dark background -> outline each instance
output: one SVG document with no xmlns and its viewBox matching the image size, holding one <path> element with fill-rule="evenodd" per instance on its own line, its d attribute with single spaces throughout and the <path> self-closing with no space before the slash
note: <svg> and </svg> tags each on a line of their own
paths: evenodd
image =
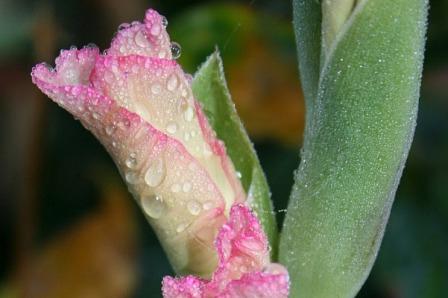
<svg viewBox="0 0 448 298">
<path fill-rule="evenodd" d="M 292 173 L 300 161 L 298 156 L 303 126 L 303 103 L 296 66 L 296 57 L 291 22 L 291 5 L 289 1 L 260 0 L 244 1 L 219 1 L 71 0 L 61 1 L 1 0 L 0 8 L 0 298 L 19 297 L 160 297 L 160 280 L 172 271 L 151 229 L 127 192 L 112 161 L 100 144 L 69 115 L 45 97 L 32 85 L 29 73 L 33 65 L 42 61 L 53 62 L 60 48 L 79 47 L 92 42 L 105 49 L 119 24 L 143 19 L 145 9 L 153 7 L 168 18 L 171 38 L 182 45 L 181 65 L 191 74 L 217 44 L 222 52 L 229 87 L 238 110 L 253 140 L 269 181 L 280 221 L 283 217 L 292 181 Z M 371 275 L 358 297 L 447 297 L 448 290 L 448 0 L 432 0 L 431 5 L 427 47 L 418 124 L 415 138 L 379 255 Z"/>
</svg>

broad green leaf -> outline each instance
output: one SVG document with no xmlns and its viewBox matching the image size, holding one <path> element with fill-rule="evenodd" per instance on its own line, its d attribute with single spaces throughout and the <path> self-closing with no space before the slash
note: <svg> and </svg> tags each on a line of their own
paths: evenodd
<svg viewBox="0 0 448 298">
<path fill-rule="evenodd" d="M 312 119 L 309 120 L 302 152 L 302 161 L 296 176 L 280 243 L 280 261 L 287 265 L 291 279 L 291 297 L 353 297 L 359 290 L 369 273 L 377 254 L 412 139 L 416 122 L 426 26 L 427 0 L 362 0 L 357 2 L 353 12 L 337 34 L 332 45 L 321 66 Z M 296 24 L 303 31 L 312 30 L 302 26 L 306 19 L 303 13 L 295 12 Z M 302 77 L 313 78 L 317 69 L 302 68 Z M 295 0 L 293 6 L 297 9 L 316 1 Z M 300 31 L 296 36 L 300 40 Z M 315 5 L 313 9 L 321 9 Z"/>
<path fill-rule="evenodd" d="M 217 49 L 199 69 L 195 75 L 192 85 L 194 95 L 201 103 L 210 123 L 217 135 L 225 144 L 229 155 L 236 169 L 241 175 L 241 181 L 244 188 L 248 195 L 248 201 L 260 220 L 265 231 L 268 236 L 270 244 L 272 248 L 271 254 L 275 259 L 277 244 L 277 228 L 268 185 L 265 176 L 251 142 L 238 116 L 226 85 L 221 58 Z"/>
</svg>

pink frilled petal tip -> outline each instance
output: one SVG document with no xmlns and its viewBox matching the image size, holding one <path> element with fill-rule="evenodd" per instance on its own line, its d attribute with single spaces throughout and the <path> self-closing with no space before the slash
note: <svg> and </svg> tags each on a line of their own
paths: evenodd
<svg viewBox="0 0 448 298">
<path fill-rule="evenodd" d="M 162 284 L 163 297 L 168 298 L 207 298 L 211 297 L 230 298 L 254 298 L 258 297 L 275 298 L 281 298 L 288 297 L 289 287 L 289 280 L 287 271 L 282 265 L 269 262 L 269 253 L 267 240 L 258 220 L 248 207 L 242 204 L 235 204 L 231 210 L 229 219 L 219 231 L 215 244 L 219 260 L 218 266 L 210 281 L 192 276 L 179 278 L 165 277 Z"/>
<path fill-rule="evenodd" d="M 158 236 L 171 262 L 177 273 L 210 277 L 217 265 L 218 259 L 213 243 L 219 229 L 225 221 L 233 203 L 245 201 L 245 194 L 222 142 L 217 139 L 191 89 L 189 75 L 185 74 L 171 54 L 165 19 L 154 10 L 148 10 L 143 23 L 137 22 L 121 26 L 109 49 L 102 53 L 95 47 L 87 47 L 79 49 L 62 50 L 54 69 L 45 64 L 36 65 L 32 71 L 32 81 L 49 97 L 76 118 L 97 137 L 111 155 L 134 197 L 141 207 Z"/>
</svg>

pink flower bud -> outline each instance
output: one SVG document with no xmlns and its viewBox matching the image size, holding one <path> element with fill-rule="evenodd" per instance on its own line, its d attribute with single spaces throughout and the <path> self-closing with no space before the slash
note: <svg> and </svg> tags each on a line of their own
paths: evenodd
<svg viewBox="0 0 448 298">
<path fill-rule="evenodd" d="M 81 121 L 84 126 L 93 133 L 111 155 L 128 187 L 154 229 L 176 272 L 180 274 L 193 274 L 205 278 L 213 277 L 204 289 L 204 280 L 194 277 L 177 280 L 166 278 L 164 282 L 164 291 L 167 297 L 181 297 L 171 294 L 185 286 L 192 295 L 184 297 L 209 297 L 212 290 L 223 293 L 222 297 L 245 297 L 236 295 L 245 291 L 270 293 L 281 288 L 281 293 L 287 293 L 287 273 L 281 265 L 270 265 L 266 238 L 257 219 L 247 208 L 239 204 L 245 201 L 246 197 L 233 165 L 222 142 L 216 138 L 199 104 L 193 96 L 190 84 L 191 76 L 184 73 L 172 55 L 178 48 L 170 43 L 164 18 L 153 10 L 148 10 L 143 23 L 135 22 L 130 25 L 122 25 L 108 50 L 101 55 L 98 48 L 89 46 L 82 49 L 63 50 L 57 59 L 55 70 L 42 63 L 32 69 L 32 81 L 54 101 Z M 199 289 L 203 294 L 194 294 L 195 289 Z M 271 268 L 277 268 L 279 272 L 271 273 Z M 224 225 L 234 204 L 228 222 Z M 272 297 L 287 297 L 281 294 Z"/>
<path fill-rule="evenodd" d="M 54 70 L 43 64 L 37 65 L 32 72 L 33 82 L 53 100 L 80 120 L 84 126 L 94 134 L 110 153 L 133 195 L 142 208 L 149 221 L 155 230 L 177 273 L 192 273 L 208 277 L 216 266 L 217 259 L 213 244 L 218 228 L 223 224 L 232 204 L 245 200 L 245 195 L 231 161 L 227 155 L 223 143 L 216 138 L 191 90 L 189 78 L 172 58 L 170 41 L 166 31 L 163 17 L 153 10 L 147 10 L 144 23 L 135 22 L 119 31 L 112 42 L 111 48 L 101 54 L 95 46 L 61 51 Z"/>
</svg>

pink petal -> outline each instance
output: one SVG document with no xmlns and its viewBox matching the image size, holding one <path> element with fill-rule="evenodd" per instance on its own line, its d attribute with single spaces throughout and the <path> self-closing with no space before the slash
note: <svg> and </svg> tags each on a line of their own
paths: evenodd
<svg viewBox="0 0 448 298">
<path fill-rule="evenodd" d="M 218 267 L 213 276 L 212 282 L 210 286 L 214 287 L 218 290 L 224 288 L 228 282 L 241 278 L 247 272 L 261 271 L 265 265 L 269 264 L 269 256 L 268 241 L 256 216 L 251 212 L 249 208 L 241 204 L 235 204 L 230 211 L 230 216 L 228 221 L 220 230 L 215 243 L 218 253 L 219 262 Z"/>
<path fill-rule="evenodd" d="M 34 67 L 32 73 L 33 82 L 36 83 L 34 80 L 37 78 L 46 82 L 58 85 L 88 85 L 90 75 L 94 67 L 99 54 L 98 48 L 92 47 L 86 47 L 79 50 L 75 49 L 67 50 L 61 50 L 61 54 L 56 60 L 56 65 L 55 69 L 51 69 L 47 64 L 43 63 Z"/>
<path fill-rule="evenodd" d="M 158 14 L 155 10 L 149 9 L 146 13 L 144 23 L 136 22 L 127 25 L 123 23 L 122 29 L 118 31 L 116 36 L 113 40 L 110 49 L 106 51 L 109 55 L 117 56 L 134 55 L 132 54 L 150 57 L 171 59 L 172 56 L 170 46 L 170 41 L 165 26 L 166 19 L 162 16 Z"/>
<path fill-rule="evenodd" d="M 190 297 L 207 298 L 211 297 L 228 298 L 287 298 L 289 291 L 289 280 L 288 273 L 282 265 L 269 262 L 269 255 L 267 239 L 258 220 L 248 207 L 242 204 L 236 204 L 231 208 L 229 220 L 220 230 L 215 243 L 219 258 L 219 264 L 211 280 L 207 281 L 190 276 L 176 279 L 168 277 L 164 278 L 162 290 L 165 298 L 184 297 Z"/>
<path fill-rule="evenodd" d="M 289 282 L 287 274 L 267 274 L 258 272 L 256 273 L 246 274 L 241 279 L 232 281 L 228 284 L 224 292 L 216 297 L 223 298 L 287 298 L 289 291 Z"/>
<path fill-rule="evenodd" d="M 115 99 L 119 104 L 129 110 L 137 113 L 157 129 L 171 136 L 183 144 L 189 153 L 197 159 L 203 168 L 209 172 L 213 181 L 217 184 L 226 202 L 227 213 L 234 201 L 244 201 L 244 192 L 234 170 L 233 165 L 228 157 L 224 145 L 215 136 L 202 112 L 201 108 L 194 98 L 191 89 L 188 79 L 179 66 L 174 60 L 158 59 L 132 55 L 134 56 L 116 57 L 108 56 L 99 58 L 91 78 L 94 86 L 108 96 Z"/>
<path fill-rule="evenodd" d="M 202 298 L 203 294 L 202 289 L 204 285 L 204 281 L 201 280 L 193 276 L 187 276 L 183 278 L 177 278 L 179 279 L 173 278 L 168 276 L 163 278 L 162 285 L 162 289 L 163 297 L 168 298 Z"/>
</svg>

